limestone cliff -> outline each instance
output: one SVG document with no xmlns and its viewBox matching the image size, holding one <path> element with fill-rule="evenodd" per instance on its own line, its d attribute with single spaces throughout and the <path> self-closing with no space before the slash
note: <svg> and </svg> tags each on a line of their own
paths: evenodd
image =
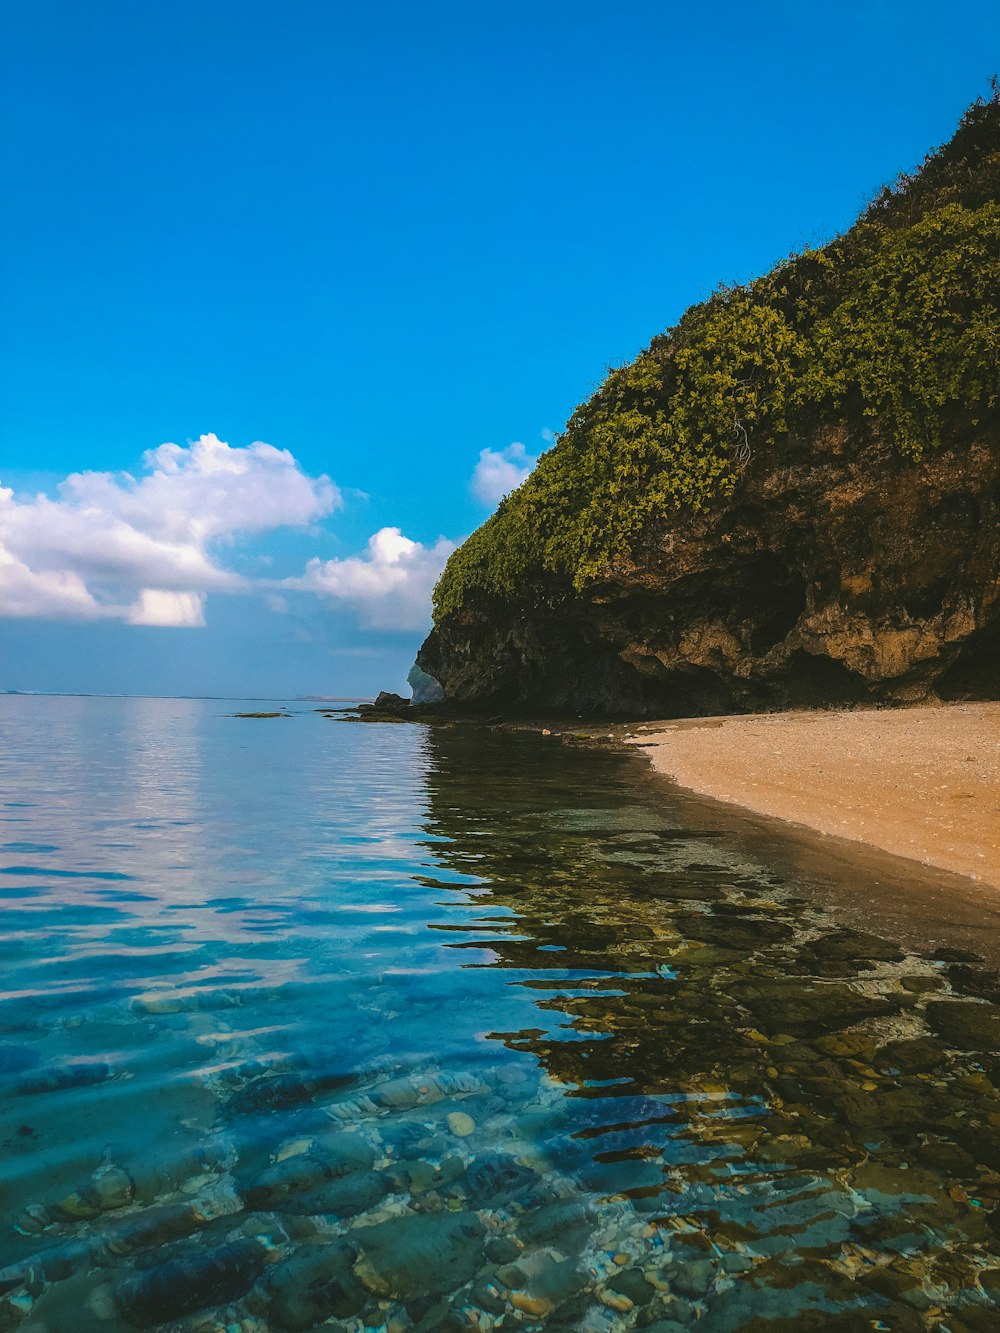
<svg viewBox="0 0 1000 1333">
<path fill-rule="evenodd" d="M 902 701 L 928 697 L 1000 697 L 1000 101 L 970 107 L 952 140 L 875 200 L 851 230 L 825 247 L 796 256 L 746 288 L 724 290 L 692 311 L 582 405 L 533 474 L 453 556 L 435 593 L 435 625 L 417 660 L 454 702 L 473 706 L 670 715 L 860 701 Z"/>
</svg>

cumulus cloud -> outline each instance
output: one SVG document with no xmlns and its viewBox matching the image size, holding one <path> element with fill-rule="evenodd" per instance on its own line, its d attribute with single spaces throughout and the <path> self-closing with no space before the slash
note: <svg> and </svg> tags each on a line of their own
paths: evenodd
<svg viewBox="0 0 1000 1333">
<path fill-rule="evenodd" d="M 284 526 L 305 527 L 342 505 L 341 492 L 327 476 L 313 478 L 304 473 L 290 453 L 260 442 L 234 449 L 211 433 L 186 446 L 168 443 L 143 455 L 142 473 L 77 472 L 60 484 L 54 499 L 44 494 L 19 500 L 10 489 L 0 488 L 0 615 L 68 619 L 117 618 L 140 625 L 193 626 L 204 624 L 204 595 L 210 591 L 241 591 L 248 580 L 225 568 L 218 551 L 239 536 L 258 534 Z"/>
<path fill-rule="evenodd" d="M 529 475 L 537 462 L 537 456 L 528 455 L 524 443 L 514 442 L 502 450 L 482 449 L 471 479 L 471 489 L 482 504 L 490 508 L 495 507 L 503 497 L 522 483 Z"/>
<path fill-rule="evenodd" d="M 156 589 L 142 589 L 137 602 L 130 608 L 126 618 L 130 624 L 165 627 L 199 627 L 204 625 L 204 594 Z"/>
<path fill-rule="evenodd" d="M 431 547 L 405 537 L 398 527 L 383 527 L 369 539 L 367 550 L 363 555 L 325 561 L 314 559 L 308 562 L 303 577 L 281 581 L 281 587 L 309 591 L 356 609 L 364 627 L 382 630 L 422 630 L 426 625 L 429 615 L 431 591 L 456 544 L 442 537 Z"/>
<path fill-rule="evenodd" d="M 95 619 L 103 614 L 102 608 L 95 600 L 80 577 L 71 571 L 58 571 L 36 572 L 0 544 L 0 614 L 21 617 L 39 616 L 60 619 Z M 11 492 L 0 488 L 0 506 L 8 502 Z"/>
<path fill-rule="evenodd" d="M 308 476 L 290 453 L 259 442 L 244 448 L 232 447 L 212 434 L 187 445 L 164 444 L 146 453 L 135 475 L 127 472 L 79 472 L 68 477 L 51 493 L 22 497 L 0 486 L 0 616 L 94 621 L 117 620 L 133 626 L 191 628 L 205 625 L 207 596 L 212 593 L 255 594 L 272 614 L 289 613 L 291 594 L 310 594 L 353 613 L 365 628 L 386 631 L 423 630 L 428 622 L 432 589 L 455 544 L 443 537 L 428 546 L 409 538 L 397 527 L 381 527 L 361 553 L 333 559 L 312 558 L 298 578 L 276 578 L 268 553 L 234 549 L 237 539 L 291 527 L 321 536 L 317 523 L 344 505 L 343 494 L 327 476 Z M 478 469 L 497 496 L 516 484 L 533 464 L 520 444 L 502 452 L 483 451 Z"/>
</svg>

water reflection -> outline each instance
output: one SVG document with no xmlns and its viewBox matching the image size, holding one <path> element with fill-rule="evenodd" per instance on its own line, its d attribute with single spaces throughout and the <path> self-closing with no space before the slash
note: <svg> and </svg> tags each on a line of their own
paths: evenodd
<svg viewBox="0 0 1000 1333">
<path fill-rule="evenodd" d="M 514 1049 L 531 1051 L 573 1099 L 587 1099 L 590 1124 L 575 1130 L 574 1174 L 584 1187 L 625 1197 L 671 1236 L 671 1250 L 696 1256 L 709 1327 L 742 1328 L 783 1317 L 799 1328 L 809 1308 L 848 1327 L 870 1327 L 873 1314 L 887 1318 L 889 1327 L 994 1327 L 1000 1188 L 1000 1061 L 1000 986 L 995 975 L 949 949 L 918 956 L 873 933 L 844 927 L 760 863 L 734 857 L 717 832 L 675 826 L 665 790 L 653 808 L 635 771 L 614 757 L 589 755 L 583 764 L 556 746 L 542 753 L 533 739 L 481 737 L 453 730 L 432 737 L 432 829 L 454 840 L 440 852 L 447 865 L 480 873 L 490 885 L 487 917 L 493 962 L 538 997 L 535 1024 L 496 1036 Z"/>
<path fill-rule="evenodd" d="M 37 700 L 6 705 L 0 776 L 12 796 L 0 854 L 0 1102 L 5 1225 L 0 1232 L 0 1331 L 84 1333 L 91 1329 L 268 1330 L 625 1329 L 995 1328 L 1000 1204 L 1000 984 L 990 970 L 950 952 L 909 953 L 878 930 L 843 926 L 796 880 L 667 799 L 631 757 L 569 750 L 535 736 L 330 722 L 311 711 L 277 722 L 235 721 L 210 702 Z"/>
</svg>

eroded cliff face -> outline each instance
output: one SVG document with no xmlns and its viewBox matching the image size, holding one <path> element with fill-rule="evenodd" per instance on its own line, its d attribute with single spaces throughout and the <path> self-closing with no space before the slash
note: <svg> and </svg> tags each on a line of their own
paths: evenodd
<svg viewBox="0 0 1000 1333">
<path fill-rule="evenodd" d="M 526 587 L 516 600 L 477 593 L 440 620 L 418 654 L 418 666 L 440 681 L 450 702 L 481 708 L 548 709 L 614 715 L 677 716 L 862 702 L 909 702 L 929 698 L 1000 698 L 1000 440 L 985 437 L 938 451 L 919 462 L 903 459 L 873 433 L 862 439 L 839 426 L 750 459 L 730 499 L 718 499 L 700 513 L 680 512 L 634 562 L 620 562 L 608 578 L 579 592 L 558 578 Z"/>
</svg>

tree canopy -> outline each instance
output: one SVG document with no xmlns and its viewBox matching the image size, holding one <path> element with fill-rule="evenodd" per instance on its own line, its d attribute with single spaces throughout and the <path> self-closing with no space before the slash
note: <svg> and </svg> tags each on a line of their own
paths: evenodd
<svg viewBox="0 0 1000 1333">
<path fill-rule="evenodd" d="M 796 254 L 747 286 L 720 288 L 709 300 L 686 311 L 676 326 L 657 336 L 632 363 L 612 372 L 593 396 L 575 411 L 564 431 L 530 476 L 451 557 L 435 591 L 435 619 L 457 611 L 471 593 L 515 600 L 547 584 L 579 588 L 612 575 L 617 561 L 635 558 L 684 509 L 696 511 L 733 492 L 751 456 L 758 462 L 788 436 L 811 436 L 827 424 L 881 435 L 902 456 L 915 461 L 946 443 L 997 426 L 1000 402 L 1000 96 L 970 106 L 951 141 L 928 156 L 918 170 L 883 188 L 850 230 L 827 245 Z"/>
</svg>

